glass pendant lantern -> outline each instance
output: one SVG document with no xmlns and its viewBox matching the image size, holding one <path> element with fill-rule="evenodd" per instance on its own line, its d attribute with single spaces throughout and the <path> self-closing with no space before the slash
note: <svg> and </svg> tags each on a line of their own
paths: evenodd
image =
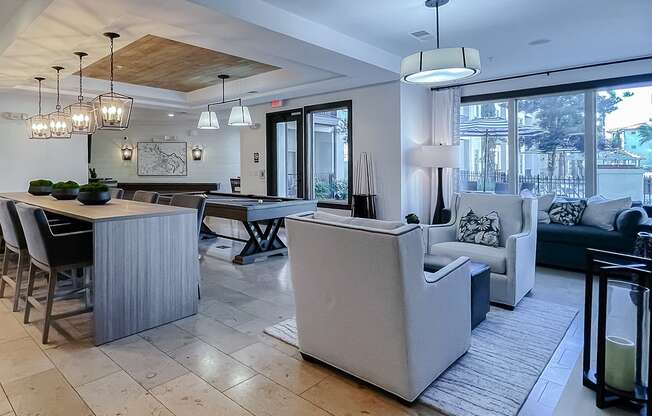
<svg viewBox="0 0 652 416">
<path fill-rule="evenodd" d="M 63 110 L 71 116 L 72 132 L 78 134 L 92 134 L 96 131 L 97 126 L 94 106 L 89 102 L 84 102 L 82 80 L 82 58 L 88 55 L 84 52 L 75 52 L 73 53 L 79 57 L 79 91 L 78 102 L 68 106 Z"/>
<path fill-rule="evenodd" d="M 50 134 L 50 138 L 55 139 L 70 139 L 72 132 L 72 123 L 70 115 L 62 111 L 61 112 L 60 97 L 60 71 L 65 68 L 58 66 L 51 67 L 57 71 L 57 101 L 55 111 L 48 115 Z"/>
<path fill-rule="evenodd" d="M 96 112 L 97 122 L 97 128 L 111 130 L 124 130 L 128 128 L 130 116 L 133 104 L 133 98 L 114 92 L 114 40 L 120 36 L 118 33 L 108 32 L 103 35 L 110 39 L 110 92 L 97 96 L 94 100 L 93 104 Z"/>
<path fill-rule="evenodd" d="M 42 77 L 37 77 L 33 78 L 38 82 L 38 114 L 27 119 L 26 124 L 27 122 L 28 139 L 49 139 L 50 137 L 49 121 L 48 116 L 42 114 L 41 89 L 41 82 L 46 79 Z"/>
</svg>

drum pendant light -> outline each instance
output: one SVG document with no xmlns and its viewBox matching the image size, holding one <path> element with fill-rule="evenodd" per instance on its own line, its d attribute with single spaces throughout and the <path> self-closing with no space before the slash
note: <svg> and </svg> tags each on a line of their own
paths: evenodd
<svg viewBox="0 0 652 416">
<path fill-rule="evenodd" d="M 83 52 L 75 52 L 73 53 L 79 57 L 79 91 L 78 102 L 70 105 L 65 108 L 63 111 L 70 115 L 72 124 L 72 132 L 76 134 L 93 134 L 96 130 L 97 126 L 94 106 L 89 102 L 84 102 L 82 79 L 83 79 L 82 70 L 83 66 L 82 63 L 83 57 L 87 56 L 87 53 Z"/>
<path fill-rule="evenodd" d="M 124 130 L 128 128 L 133 102 L 133 98 L 114 92 L 114 40 L 121 35 L 111 32 L 107 32 L 103 35 L 110 39 L 110 92 L 98 96 L 94 99 L 93 103 L 96 113 L 98 129 L 117 130 Z"/>
<path fill-rule="evenodd" d="M 55 139 L 70 139 L 72 132 L 72 123 L 70 115 L 61 111 L 60 98 L 60 71 L 65 68 L 58 66 L 51 67 L 57 71 L 57 99 L 55 111 L 49 114 L 48 116 L 50 132 L 50 138 Z"/>
<path fill-rule="evenodd" d="M 217 76 L 222 82 L 222 98 L 221 102 L 208 104 L 207 111 L 202 112 L 198 124 L 198 129 L 218 129 L 219 125 L 216 113 L 210 110 L 211 105 L 219 105 L 237 101 L 238 105 L 232 107 L 228 123 L 229 126 L 235 126 L 239 127 L 252 125 L 252 121 L 248 107 L 242 105 L 242 100 L 241 98 L 229 100 L 225 100 L 225 81 L 231 77 L 229 75 L 221 74 Z"/>
<path fill-rule="evenodd" d="M 447 4 L 450 0 L 426 0 L 425 5 L 430 8 L 436 8 L 436 49 L 418 52 L 404 58 L 401 63 L 401 80 L 406 83 L 421 84 L 442 84 L 469 78 L 479 74 L 481 67 L 480 54 L 477 49 L 462 47 L 440 48 L 439 23 L 439 7 Z"/>
<path fill-rule="evenodd" d="M 42 81 L 46 79 L 42 77 L 36 77 L 34 78 L 38 83 L 38 114 L 27 119 L 28 139 L 49 139 L 50 137 L 49 120 L 47 115 L 42 115 L 42 108 L 41 85 Z"/>
</svg>

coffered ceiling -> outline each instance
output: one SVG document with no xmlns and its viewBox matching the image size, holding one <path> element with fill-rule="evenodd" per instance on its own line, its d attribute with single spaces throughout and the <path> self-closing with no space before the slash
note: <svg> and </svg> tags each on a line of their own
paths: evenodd
<svg viewBox="0 0 652 416">
<path fill-rule="evenodd" d="M 148 34 L 116 51 L 114 56 L 115 68 L 114 79 L 119 82 L 184 92 L 193 91 L 219 83 L 218 74 L 227 74 L 233 79 L 245 78 L 279 69 L 278 67 L 200 47 Z M 99 79 L 109 79 L 110 57 L 106 56 L 84 68 L 84 76 Z"/>
</svg>

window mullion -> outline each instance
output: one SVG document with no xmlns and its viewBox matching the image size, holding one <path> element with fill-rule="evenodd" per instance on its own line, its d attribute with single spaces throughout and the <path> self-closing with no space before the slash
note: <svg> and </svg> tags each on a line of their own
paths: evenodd
<svg viewBox="0 0 652 416">
<path fill-rule="evenodd" d="M 508 99 L 508 151 L 509 155 L 508 160 L 508 167 L 509 177 L 508 184 L 510 193 L 518 194 L 519 190 L 518 177 L 518 171 L 519 167 L 518 160 L 519 156 L 518 139 L 518 119 L 516 99 Z"/>
<path fill-rule="evenodd" d="M 596 157 L 597 153 L 596 136 L 596 94 L 595 90 L 585 90 L 584 95 L 585 120 L 584 137 L 585 169 L 585 197 L 594 196 L 597 192 L 597 162 Z"/>
</svg>

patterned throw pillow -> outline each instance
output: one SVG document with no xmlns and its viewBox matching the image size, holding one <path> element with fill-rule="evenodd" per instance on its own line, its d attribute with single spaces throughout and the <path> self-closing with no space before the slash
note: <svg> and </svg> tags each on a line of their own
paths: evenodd
<svg viewBox="0 0 652 416">
<path fill-rule="evenodd" d="M 586 208 L 587 204 L 585 200 L 578 200 L 580 201 L 560 202 L 554 202 L 549 210 L 549 214 L 551 222 L 571 226 L 579 223 Z"/>
<path fill-rule="evenodd" d="M 499 245 L 500 225 L 500 220 L 497 212 L 493 211 L 485 216 L 480 216 L 476 214 L 470 209 L 466 215 L 461 218 L 457 232 L 457 241 L 485 245 L 495 247 Z"/>
</svg>

